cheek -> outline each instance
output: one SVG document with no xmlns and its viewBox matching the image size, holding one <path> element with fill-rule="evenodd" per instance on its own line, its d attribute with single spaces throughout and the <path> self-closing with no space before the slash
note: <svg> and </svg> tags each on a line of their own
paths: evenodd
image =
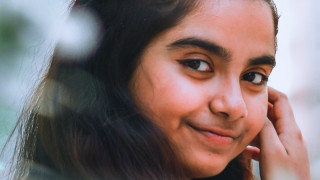
<svg viewBox="0 0 320 180">
<path fill-rule="evenodd" d="M 137 103 L 140 109 L 142 109 L 146 115 L 158 125 L 159 125 L 166 129 L 174 129 L 178 128 L 181 123 L 181 118 L 193 112 L 200 107 L 203 102 L 204 97 L 202 92 L 201 86 L 196 85 L 177 72 L 175 73 L 170 73 L 170 68 L 166 67 L 166 72 L 156 70 L 155 68 L 153 71 L 146 71 L 136 74 L 137 79 L 133 93 L 136 98 Z M 163 67 L 158 69 L 164 69 Z"/>
<path fill-rule="evenodd" d="M 257 97 L 250 99 L 247 103 L 248 110 L 249 114 L 248 115 L 248 119 L 246 122 L 246 127 L 248 127 L 248 131 L 252 136 L 256 136 L 264 126 L 265 119 L 267 116 L 267 108 L 268 106 L 267 93 L 263 94 L 262 94 Z"/>
<path fill-rule="evenodd" d="M 152 104 L 148 107 L 158 118 L 166 126 L 171 123 L 170 128 L 175 129 L 180 125 L 182 117 L 186 116 L 197 110 L 203 102 L 202 98 L 203 99 L 200 87 L 196 86 L 185 80 L 180 79 L 173 81 L 158 81 L 156 86 L 153 87 L 153 93 L 152 97 L 147 98 L 150 100 L 144 99 Z M 175 79 L 175 76 L 170 78 Z"/>
</svg>

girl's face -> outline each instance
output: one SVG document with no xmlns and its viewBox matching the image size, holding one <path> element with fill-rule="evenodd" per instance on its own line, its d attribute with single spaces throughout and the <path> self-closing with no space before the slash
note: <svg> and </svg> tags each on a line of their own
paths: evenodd
<svg viewBox="0 0 320 180">
<path fill-rule="evenodd" d="M 187 16 L 176 26 L 157 36 L 146 48 L 141 57 L 141 62 L 137 68 L 131 81 L 132 90 L 136 103 L 143 113 L 162 129 L 177 149 L 177 153 L 181 158 L 190 177 L 203 177 L 216 175 L 222 171 L 230 161 L 240 154 L 259 132 L 264 124 L 267 112 L 267 88 L 266 81 L 275 63 L 275 52 L 274 29 L 271 9 L 268 4 L 262 1 L 236 0 L 223 0 L 219 1 L 203 0 L 198 8 Z"/>
</svg>

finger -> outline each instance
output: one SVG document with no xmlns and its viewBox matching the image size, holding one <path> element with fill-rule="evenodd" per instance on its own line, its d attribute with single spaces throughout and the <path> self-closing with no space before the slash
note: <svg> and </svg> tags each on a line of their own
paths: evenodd
<svg viewBox="0 0 320 180">
<path fill-rule="evenodd" d="M 287 97 L 283 93 L 279 92 L 274 89 L 269 87 L 268 89 L 269 97 L 269 101 L 272 105 L 273 106 L 269 106 L 268 115 L 268 116 L 271 120 L 273 123 L 280 140 L 287 150 L 288 153 L 293 154 L 299 153 L 300 148 L 302 141 L 303 143 L 303 138 L 300 130 L 297 124 L 296 124 L 294 116 L 290 105 Z"/>
<path fill-rule="evenodd" d="M 270 120 L 266 119 L 265 125 L 259 135 L 260 137 L 260 142 L 261 146 L 260 151 L 260 170 L 262 179 L 278 179 L 286 179 L 284 178 L 280 178 L 283 172 L 288 173 L 288 172 L 293 174 L 292 178 L 293 177 L 298 177 L 298 175 L 302 177 L 298 179 L 310 179 L 308 175 L 309 175 L 308 158 L 306 157 L 307 153 L 300 150 L 307 150 L 304 148 L 290 148 L 290 150 L 295 150 L 294 154 L 290 155 L 289 150 L 282 142 L 278 136 L 277 133 Z M 296 144 L 301 144 L 300 142 Z"/>
<path fill-rule="evenodd" d="M 268 112 L 267 117 L 270 118 L 268 119 L 272 121 L 272 123 L 276 123 L 275 122 L 276 119 L 274 114 L 273 103 L 272 105 L 269 101 L 268 103 Z"/>
<path fill-rule="evenodd" d="M 268 116 L 273 123 L 279 135 L 283 133 L 287 130 L 291 130 L 291 127 L 296 128 L 297 127 L 293 113 L 287 97 L 286 95 L 270 87 L 268 87 L 268 98 L 269 102 L 274 106 L 268 106 L 269 110 L 268 112 Z"/>
<path fill-rule="evenodd" d="M 268 100 L 272 105 L 271 107 L 269 104 L 268 108 L 273 109 L 274 117 L 274 118 L 279 119 L 286 117 L 289 115 L 292 117 L 293 117 L 293 112 L 289 102 L 288 97 L 284 94 L 270 87 L 268 87 Z M 285 118 L 288 120 L 290 120 L 294 122 L 294 119 L 290 118 Z"/>
<path fill-rule="evenodd" d="M 264 155 L 273 156 L 281 155 L 286 155 L 287 153 L 287 151 L 280 140 L 278 135 L 273 125 L 269 119 L 266 119 L 265 124 L 259 135 L 260 143 L 260 148 L 262 156 Z"/>
<path fill-rule="evenodd" d="M 253 159 L 257 161 L 261 160 L 260 159 L 260 149 L 256 147 L 251 146 L 247 146 L 245 150 L 242 153 L 243 157 L 247 159 Z"/>
</svg>

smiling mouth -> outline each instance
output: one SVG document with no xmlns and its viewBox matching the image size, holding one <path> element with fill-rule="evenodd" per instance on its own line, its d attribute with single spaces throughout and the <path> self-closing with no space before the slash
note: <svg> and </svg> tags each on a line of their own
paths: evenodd
<svg viewBox="0 0 320 180">
<path fill-rule="evenodd" d="M 236 138 L 237 136 L 232 132 L 224 130 L 220 128 L 207 128 L 197 127 L 190 124 L 189 125 L 189 126 L 207 141 L 211 144 L 215 144 L 221 146 L 227 146 L 231 145 Z"/>
</svg>

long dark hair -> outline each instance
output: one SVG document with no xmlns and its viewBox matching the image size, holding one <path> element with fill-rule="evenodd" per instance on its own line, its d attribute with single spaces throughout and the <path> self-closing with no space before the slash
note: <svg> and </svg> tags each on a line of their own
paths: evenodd
<svg viewBox="0 0 320 180">
<path fill-rule="evenodd" d="M 14 179 L 56 179 L 60 178 L 73 179 L 184 179 L 184 170 L 166 136 L 154 124 L 139 113 L 132 100 L 128 85 L 132 75 L 139 61 L 139 57 L 150 41 L 158 34 L 176 25 L 197 6 L 197 1 L 191 0 L 93 0 L 89 1 L 77 1 L 74 5 L 72 10 L 84 8 L 89 9 L 98 17 L 102 26 L 101 40 L 97 49 L 89 56 L 78 58 L 62 57 L 58 46 L 55 50 L 48 72 L 38 87 L 29 105 L 25 109 L 19 120 L 16 128 L 19 132 L 16 148 L 17 163 L 15 164 Z M 229 163 L 224 172 L 210 179 L 252 179 L 250 162 L 239 157 Z M 275 35 L 278 21 L 276 12 L 272 2 L 267 1 L 274 13 Z"/>
</svg>

